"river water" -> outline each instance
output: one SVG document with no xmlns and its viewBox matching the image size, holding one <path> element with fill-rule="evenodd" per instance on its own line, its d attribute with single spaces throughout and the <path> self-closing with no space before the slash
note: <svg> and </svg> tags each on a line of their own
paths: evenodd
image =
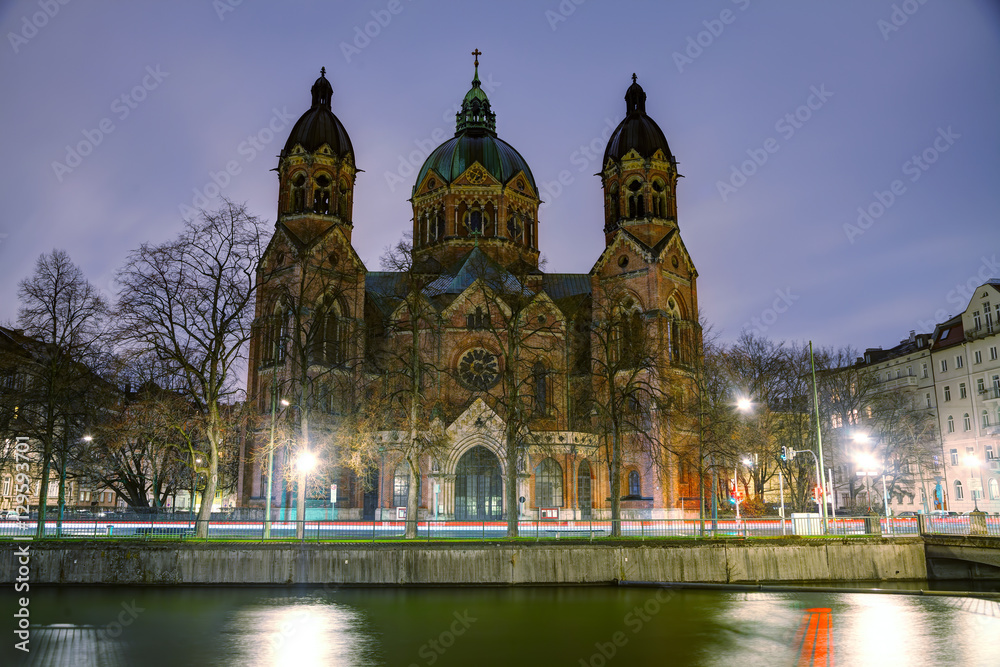
<svg viewBox="0 0 1000 667">
<path fill-rule="evenodd" d="M 30 654 L 20 653 L 7 632 L 0 655 L 0 665 L 196 666 L 209 665 L 269 666 L 354 665 L 568 666 L 643 665 L 821 665 L 1000 666 L 1000 602 L 971 598 L 813 592 L 783 593 L 645 589 L 606 587 L 364 589 L 103 587 L 99 588 L 33 588 L 30 592 Z"/>
</svg>

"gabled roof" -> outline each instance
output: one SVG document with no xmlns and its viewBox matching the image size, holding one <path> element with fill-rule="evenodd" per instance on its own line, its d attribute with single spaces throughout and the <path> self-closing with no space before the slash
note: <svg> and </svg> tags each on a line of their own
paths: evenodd
<svg viewBox="0 0 1000 667">
<path fill-rule="evenodd" d="M 938 324 L 934 333 L 934 339 L 932 343 L 932 349 L 936 350 L 941 349 L 965 342 L 964 328 L 962 322 L 962 315 L 960 314 L 942 323 Z"/>
</svg>

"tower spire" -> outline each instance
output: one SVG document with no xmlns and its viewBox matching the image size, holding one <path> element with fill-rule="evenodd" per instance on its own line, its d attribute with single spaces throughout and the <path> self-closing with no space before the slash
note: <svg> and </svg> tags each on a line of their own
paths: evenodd
<svg viewBox="0 0 1000 667">
<path fill-rule="evenodd" d="M 495 135 L 495 113 L 491 110 L 490 103 L 486 94 L 482 89 L 480 80 L 478 76 L 478 56 L 483 53 L 477 48 L 471 53 L 474 57 L 474 77 L 471 83 L 471 87 L 463 100 L 461 109 L 456 115 L 457 125 L 456 134 L 466 130 L 474 133 L 486 133 Z"/>
</svg>

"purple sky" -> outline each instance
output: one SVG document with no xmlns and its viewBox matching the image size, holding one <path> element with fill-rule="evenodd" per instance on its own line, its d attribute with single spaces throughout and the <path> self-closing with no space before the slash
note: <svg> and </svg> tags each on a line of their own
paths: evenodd
<svg viewBox="0 0 1000 667">
<path fill-rule="evenodd" d="M 454 111 L 472 80 L 472 49 L 482 49 L 480 74 L 497 115 L 498 134 L 523 154 L 542 190 L 540 245 L 550 272 L 588 272 L 603 247 L 600 159 L 608 133 L 624 117 L 624 93 L 635 71 L 647 94 L 647 110 L 663 129 L 685 177 L 678 186 L 679 225 L 700 274 L 700 307 L 727 341 L 745 326 L 780 339 L 813 340 L 819 345 L 887 346 L 964 308 L 961 285 L 1000 275 L 1000 11 L 994 1 L 859 0 L 803 3 L 721 0 L 694 3 L 528 0 L 482 3 L 418 0 L 266 3 L 234 0 L 97 2 L 26 0 L 2 4 L 0 146 L 5 164 L 0 193 L 5 209 L 0 221 L 0 323 L 16 318 L 16 283 L 31 272 L 38 254 L 63 247 L 97 285 L 111 293 L 113 272 L 138 243 L 164 241 L 180 229 L 182 207 L 195 204 L 195 192 L 214 194 L 210 173 L 235 168 L 221 192 L 273 222 L 276 204 L 276 157 L 295 119 L 310 106 L 309 88 L 324 65 L 335 90 L 333 108 L 353 139 L 358 167 L 354 243 L 369 269 L 377 270 L 382 249 L 410 228 L 409 190 L 423 156 L 454 132 Z M 66 147 L 93 148 L 76 163 Z M 860 206 L 873 216 L 858 224 Z"/>
</svg>

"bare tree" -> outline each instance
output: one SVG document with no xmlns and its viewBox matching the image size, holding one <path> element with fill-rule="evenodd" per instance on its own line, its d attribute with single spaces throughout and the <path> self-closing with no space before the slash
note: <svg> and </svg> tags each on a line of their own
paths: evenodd
<svg viewBox="0 0 1000 667">
<path fill-rule="evenodd" d="M 36 445 L 41 465 L 37 532 L 39 536 L 44 536 L 48 496 L 49 475 L 54 462 L 59 466 L 59 507 L 60 521 L 65 500 L 65 483 L 70 459 L 84 433 L 92 391 L 101 381 L 90 368 L 100 356 L 98 346 L 107 310 L 107 302 L 63 250 L 39 256 L 34 274 L 19 284 L 20 305 L 18 319 L 28 340 L 22 349 L 29 361 L 19 367 L 26 376 L 15 430 L 30 437 Z"/>
<path fill-rule="evenodd" d="M 125 266 L 118 273 L 119 301 L 116 313 L 118 338 L 135 350 L 146 351 L 177 370 L 183 395 L 198 415 L 206 442 L 206 482 L 197 521 L 197 536 L 207 537 L 212 504 L 219 481 L 219 464 L 226 428 L 223 404 L 233 400 L 239 392 L 239 368 L 251 330 L 256 285 L 255 276 L 262 249 L 263 223 L 241 206 L 228 201 L 219 211 L 204 212 L 199 220 L 186 222 L 183 230 L 174 240 L 158 245 L 144 244 L 130 254 Z"/>
</svg>

